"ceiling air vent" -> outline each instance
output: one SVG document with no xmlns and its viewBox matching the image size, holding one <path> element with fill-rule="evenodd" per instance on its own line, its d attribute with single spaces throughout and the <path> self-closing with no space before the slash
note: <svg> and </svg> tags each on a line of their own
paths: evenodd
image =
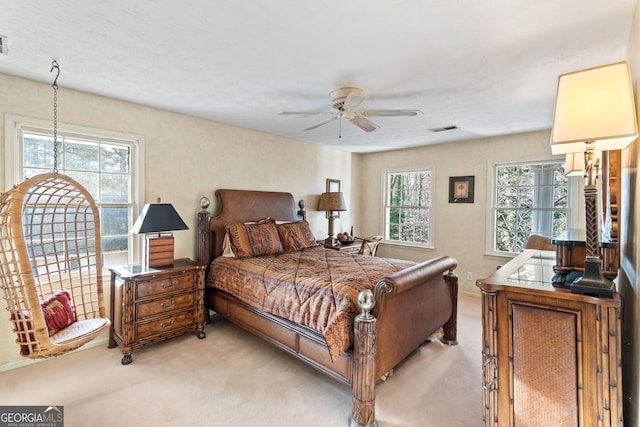
<svg viewBox="0 0 640 427">
<path fill-rule="evenodd" d="M 430 129 L 430 131 L 435 132 L 440 132 L 453 130 L 458 129 L 458 127 L 454 125 L 450 125 L 452 126 L 447 126 L 443 127 L 435 128 Z"/>
<path fill-rule="evenodd" d="M 8 55 L 7 41 L 7 37 L 3 35 L 0 35 L 0 54 Z"/>
</svg>

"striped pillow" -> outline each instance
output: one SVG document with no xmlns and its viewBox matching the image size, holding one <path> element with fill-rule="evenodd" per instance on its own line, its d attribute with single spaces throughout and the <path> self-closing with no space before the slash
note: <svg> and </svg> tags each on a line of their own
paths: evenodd
<svg viewBox="0 0 640 427">
<path fill-rule="evenodd" d="M 225 230 L 227 231 L 231 245 L 237 258 L 242 258 L 258 256 L 275 255 L 282 253 L 283 251 L 276 227 L 272 221 L 260 224 L 245 224 L 239 223 L 225 224 Z"/>
<path fill-rule="evenodd" d="M 284 252 L 288 252 L 295 251 L 319 245 L 316 241 L 315 237 L 310 229 L 309 223 L 305 220 L 296 222 L 276 224 L 276 225 L 280 239 Z"/>
</svg>

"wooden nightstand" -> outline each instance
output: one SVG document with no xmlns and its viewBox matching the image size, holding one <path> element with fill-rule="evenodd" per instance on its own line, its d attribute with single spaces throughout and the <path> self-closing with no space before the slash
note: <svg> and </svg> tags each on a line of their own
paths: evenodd
<svg viewBox="0 0 640 427">
<path fill-rule="evenodd" d="M 122 364 L 132 363 L 132 350 L 195 330 L 199 339 L 205 338 L 204 325 L 204 273 L 206 267 L 187 259 L 181 259 L 174 262 L 173 266 L 158 268 L 146 268 L 139 266 L 125 266 L 111 269 L 111 318 L 112 322 L 109 347 L 121 346 L 123 353 Z"/>
</svg>

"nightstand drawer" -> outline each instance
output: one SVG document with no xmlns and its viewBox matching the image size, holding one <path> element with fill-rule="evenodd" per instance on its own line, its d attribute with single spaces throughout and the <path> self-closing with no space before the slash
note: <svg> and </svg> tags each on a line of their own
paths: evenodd
<svg viewBox="0 0 640 427">
<path fill-rule="evenodd" d="M 178 295 L 158 300 L 142 303 L 138 303 L 135 312 L 136 320 L 140 320 L 160 313 L 166 313 L 185 308 L 195 307 L 196 301 L 194 292 L 186 294 Z"/>
<path fill-rule="evenodd" d="M 186 275 L 164 277 L 156 280 L 144 281 L 137 282 L 136 290 L 136 299 L 142 298 L 185 289 L 194 289 L 195 279 L 195 274 L 184 274 Z"/>
<path fill-rule="evenodd" d="M 136 340 L 138 340 L 155 335 L 166 333 L 183 328 L 190 328 L 196 323 L 195 313 L 192 311 L 188 311 L 174 316 L 170 316 L 160 319 L 148 322 L 135 323 L 135 334 Z"/>
</svg>

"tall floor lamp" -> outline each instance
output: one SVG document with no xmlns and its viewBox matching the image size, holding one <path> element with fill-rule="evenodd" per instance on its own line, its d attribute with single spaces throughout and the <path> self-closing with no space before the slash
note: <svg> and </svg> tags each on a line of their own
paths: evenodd
<svg viewBox="0 0 640 427">
<path fill-rule="evenodd" d="M 598 201 L 598 189 L 597 184 L 599 164 L 599 156 L 595 153 L 602 151 L 625 149 L 638 135 L 632 84 L 627 61 L 606 65 L 565 74 L 559 77 L 553 126 L 551 134 L 551 148 L 553 154 L 568 154 L 581 153 L 584 157 L 584 172 L 585 184 L 584 188 L 585 206 L 586 256 L 583 276 L 575 281 L 570 287 L 572 293 L 592 295 L 603 297 L 613 297 L 615 288 L 613 282 L 603 277 L 600 268 L 600 260 L 598 248 L 599 230 Z"/>
</svg>

